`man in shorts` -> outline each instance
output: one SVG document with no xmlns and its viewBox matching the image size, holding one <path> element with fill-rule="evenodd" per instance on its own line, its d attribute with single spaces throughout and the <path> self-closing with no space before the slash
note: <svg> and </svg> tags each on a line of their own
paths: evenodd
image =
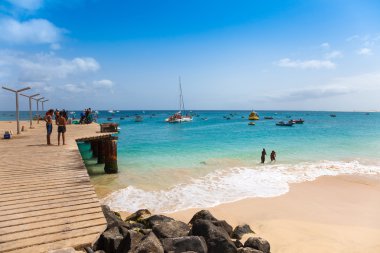
<svg viewBox="0 0 380 253">
<path fill-rule="evenodd" d="M 53 116 L 54 110 L 52 109 L 50 109 L 46 114 L 44 119 L 46 123 L 47 137 L 47 145 L 51 145 L 51 141 L 50 138 L 53 128 L 53 123 L 52 125 L 53 120 Z"/>
<path fill-rule="evenodd" d="M 60 145 L 60 137 L 62 133 L 62 137 L 63 145 L 65 145 L 65 140 L 66 124 L 67 124 L 66 117 L 66 113 L 65 111 L 61 111 L 58 118 L 57 122 L 58 128 L 58 145 Z"/>
</svg>

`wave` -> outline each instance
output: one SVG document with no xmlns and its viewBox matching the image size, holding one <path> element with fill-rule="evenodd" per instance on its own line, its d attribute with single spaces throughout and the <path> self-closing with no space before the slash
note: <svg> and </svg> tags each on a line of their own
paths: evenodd
<svg viewBox="0 0 380 253">
<path fill-rule="evenodd" d="M 297 183 L 307 181 L 312 181 L 321 176 L 333 176 L 343 174 L 376 174 L 380 173 L 380 166 L 363 165 L 357 161 L 346 162 L 334 161 L 322 161 L 317 163 L 303 163 L 294 165 L 286 164 L 263 165 L 252 168 L 242 167 L 238 167 L 214 171 L 201 178 L 196 179 L 192 179 L 190 183 L 184 184 L 178 184 L 167 190 L 149 191 L 145 191 L 132 186 L 113 192 L 102 200 L 103 203 L 110 206 L 113 210 L 120 211 L 134 212 L 139 209 L 146 208 L 156 213 L 165 213 L 178 211 L 193 208 L 206 208 L 251 197 L 272 197 L 281 195 L 289 192 L 289 183 Z"/>
</svg>

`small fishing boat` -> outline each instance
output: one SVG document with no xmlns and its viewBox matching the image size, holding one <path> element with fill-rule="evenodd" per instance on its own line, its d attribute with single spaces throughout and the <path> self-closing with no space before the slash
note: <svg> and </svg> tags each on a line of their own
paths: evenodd
<svg viewBox="0 0 380 253">
<path fill-rule="evenodd" d="M 110 121 L 112 120 L 112 117 L 108 117 L 107 120 Z"/>
<path fill-rule="evenodd" d="M 271 120 L 274 118 L 271 116 L 265 116 L 264 119 Z"/>
<path fill-rule="evenodd" d="M 303 124 L 304 122 L 304 120 L 300 118 L 301 119 L 296 120 L 292 120 L 292 123 L 297 124 Z"/>
<path fill-rule="evenodd" d="M 248 118 L 250 120 L 259 120 L 259 116 L 255 111 L 251 111 L 251 112 Z"/>
<path fill-rule="evenodd" d="M 253 122 L 249 122 L 248 125 L 253 126 L 256 124 Z"/>
<path fill-rule="evenodd" d="M 286 123 L 283 121 L 281 121 L 275 124 L 278 126 L 293 126 L 293 122 L 291 121 L 290 121 Z"/>
<path fill-rule="evenodd" d="M 330 114 L 330 117 L 336 117 L 336 115 L 334 114 Z"/>
<path fill-rule="evenodd" d="M 208 120 L 208 118 L 200 118 L 203 120 Z"/>
<path fill-rule="evenodd" d="M 135 117 L 135 122 L 142 122 L 143 121 L 143 117 L 139 115 L 138 115 L 136 116 Z"/>
</svg>

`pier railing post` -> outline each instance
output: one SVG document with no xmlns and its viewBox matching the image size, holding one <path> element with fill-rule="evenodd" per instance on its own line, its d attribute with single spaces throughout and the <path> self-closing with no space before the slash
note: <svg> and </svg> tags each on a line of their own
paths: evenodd
<svg viewBox="0 0 380 253">
<path fill-rule="evenodd" d="M 118 172 L 117 157 L 117 144 L 116 140 L 111 138 L 112 139 L 109 139 L 104 142 L 105 148 L 105 165 L 104 169 L 105 173 L 109 174 Z"/>
</svg>

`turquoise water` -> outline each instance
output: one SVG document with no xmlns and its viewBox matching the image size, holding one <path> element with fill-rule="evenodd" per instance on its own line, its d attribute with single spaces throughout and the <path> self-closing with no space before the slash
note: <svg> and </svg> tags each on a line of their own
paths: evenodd
<svg viewBox="0 0 380 253">
<path fill-rule="evenodd" d="M 99 122 L 107 122 L 109 117 L 120 125 L 118 148 L 118 161 L 120 174 L 114 175 L 104 175 L 102 165 L 98 165 L 91 157 L 88 146 L 80 146 L 94 184 L 100 194 L 106 196 L 103 201 L 118 210 L 131 211 L 140 208 L 149 208 L 158 212 L 167 212 L 189 208 L 211 206 L 248 197 L 261 197 L 276 196 L 288 192 L 289 183 L 315 179 L 319 176 L 359 173 L 370 174 L 380 172 L 380 113 L 346 112 L 333 112 L 337 117 L 329 117 L 332 112 L 258 111 L 261 118 L 254 126 L 249 126 L 247 118 L 250 111 L 193 111 L 199 116 L 194 118 L 193 122 L 186 123 L 170 124 L 163 120 L 175 111 L 123 111 L 113 114 L 102 110 L 99 114 Z M 277 151 L 277 163 L 260 165 L 261 148 L 266 148 L 269 157 L 271 150 Z M 304 124 L 291 127 L 279 127 L 274 124 L 281 120 L 287 121 L 291 118 L 296 119 L 301 118 L 305 120 Z M 144 122 L 134 122 L 135 113 L 144 116 Z M 273 116 L 274 120 L 265 120 L 263 116 Z M 2 120 L 9 119 L 2 112 L 0 116 Z"/>
</svg>

